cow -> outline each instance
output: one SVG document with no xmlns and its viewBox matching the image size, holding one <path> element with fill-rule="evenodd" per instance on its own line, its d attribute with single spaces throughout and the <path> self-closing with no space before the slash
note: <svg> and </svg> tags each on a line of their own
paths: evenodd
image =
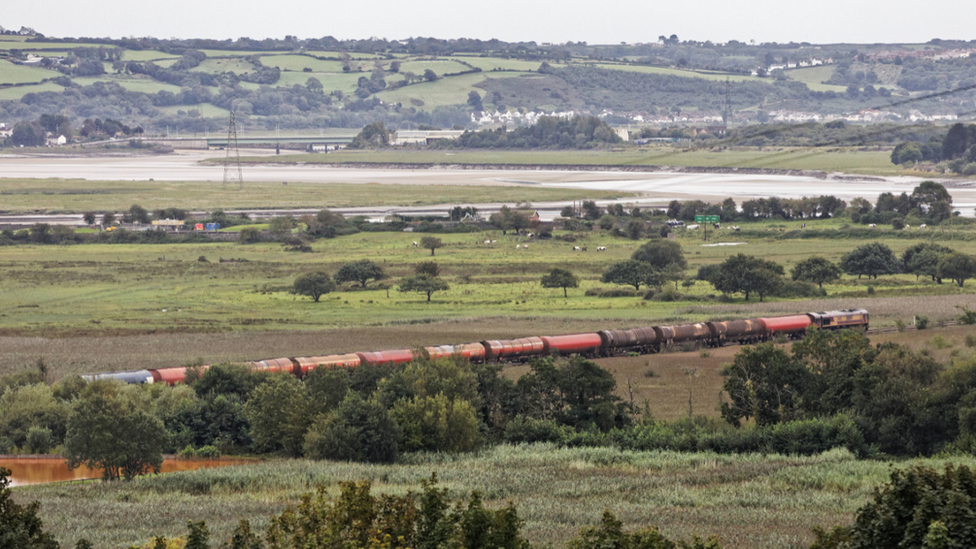
<svg viewBox="0 0 976 549">
<path fill-rule="evenodd" d="M 599 252 L 603 251 L 607 251 L 607 247 L 605 246 L 601 246 L 597 248 L 598 253 Z"/>
<path fill-rule="evenodd" d="M 876 228 L 876 224 L 872 223 L 868 225 L 868 228 Z"/>
<path fill-rule="evenodd" d="M 419 247 L 419 246 L 418 242 L 414 241 L 412 243 L 413 248 L 414 247 Z"/>
<path fill-rule="evenodd" d="M 919 227 L 920 230 L 923 229 L 927 228 L 927 225 L 925 224 L 921 224 Z"/>
<path fill-rule="evenodd" d="M 517 244 L 516 247 L 517 250 L 519 250 L 523 247 L 522 246 L 521 244 Z"/>
<path fill-rule="evenodd" d="M 582 253 L 587 251 L 587 246 L 586 248 L 585 246 L 581 248 Z"/>
<path fill-rule="evenodd" d="M 697 230 L 699 227 L 699 225 L 697 224 L 687 225 L 686 228 L 688 230 Z"/>
<path fill-rule="evenodd" d="M 581 248 L 578 246 L 574 246 L 573 249 L 573 251 L 581 251 Z"/>
<path fill-rule="evenodd" d="M 488 245 L 492 244 L 491 243 L 491 240 L 485 239 L 487 240 L 484 240 L 483 244 Z"/>
</svg>

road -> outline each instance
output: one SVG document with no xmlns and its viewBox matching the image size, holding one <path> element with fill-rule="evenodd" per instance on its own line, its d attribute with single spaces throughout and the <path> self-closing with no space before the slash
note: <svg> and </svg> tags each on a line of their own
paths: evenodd
<svg viewBox="0 0 976 549">
<path fill-rule="evenodd" d="M 793 199 L 805 196 L 834 195 L 845 200 L 860 196 L 873 201 L 882 192 L 910 192 L 922 179 L 909 177 L 852 179 L 844 177 L 817 178 L 793 176 L 741 174 L 538 170 L 471 170 L 446 168 L 418 169 L 359 169 L 328 165 L 270 164 L 244 167 L 244 181 L 328 183 L 360 183 L 466 185 L 533 185 L 601 190 L 615 190 L 641 193 L 644 198 L 619 201 L 648 207 L 661 206 L 674 199 L 700 199 L 713 202 L 730 196 L 738 202 L 752 198 L 774 196 Z M 223 151 L 180 151 L 174 154 L 161 156 L 76 157 L 32 157 L 0 156 L 0 177 L 85 179 L 92 180 L 223 181 L 223 166 L 200 163 L 205 159 L 222 157 Z M 397 208 L 349 208 L 340 210 L 345 214 L 375 217 L 395 212 L 411 215 L 442 213 L 445 206 Z M 976 203 L 976 187 L 973 182 L 962 182 L 949 187 L 956 208 L 966 216 L 972 216 Z M 553 217 L 566 203 L 534 204 L 544 217 Z M 52 216 L 42 220 L 57 223 L 76 223 L 78 216 Z M 481 210 L 490 213 L 500 208 L 502 204 L 475 204 Z M 247 156 L 272 155 L 268 150 L 245 151 Z M 261 210 L 248 212 L 262 216 Z M 277 214 L 303 212 L 296 210 Z"/>
</svg>

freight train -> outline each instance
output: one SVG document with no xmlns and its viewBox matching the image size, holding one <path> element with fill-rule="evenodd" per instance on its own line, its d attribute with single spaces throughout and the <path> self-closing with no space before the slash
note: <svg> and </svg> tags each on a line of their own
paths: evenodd
<svg viewBox="0 0 976 549">
<path fill-rule="evenodd" d="M 534 357 L 553 355 L 581 355 L 588 358 L 608 357 L 632 353 L 654 353 L 676 345 L 691 344 L 700 347 L 717 347 L 729 344 L 751 344 L 783 337 L 801 339 L 809 327 L 832 330 L 869 327 L 869 312 L 863 309 L 833 311 L 717 322 L 708 322 L 670 326 L 657 326 L 552 336 L 536 336 L 504 340 L 488 340 L 471 343 L 422 347 L 432 360 L 457 354 L 473 362 L 524 362 Z M 362 364 L 404 364 L 414 360 L 416 351 L 411 348 L 330 355 L 268 359 L 245 363 L 256 370 L 272 372 L 285 372 L 304 377 L 315 368 L 354 368 Z M 89 381 L 97 379 L 116 379 L 128 383 L 164 383 L 171 385 L 184 382 L 187 367 L 176 367 L 100 374 L 88 374 L 81 377 Z"/>
</svg>

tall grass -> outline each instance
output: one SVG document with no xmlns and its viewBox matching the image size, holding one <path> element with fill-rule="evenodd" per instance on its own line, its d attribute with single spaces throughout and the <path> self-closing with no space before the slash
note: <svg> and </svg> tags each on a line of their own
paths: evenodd
<svg viewBox="0 0 976 549">
<path fill-rule="evenodd" d="M 206 520 L 216 540 L 226 540 L 239 518 L 247 518 L 263 529 L 268 518 L 320 484 L 336 495 L 339 481 L 371 479 L 375 492 L 397 494 L 418 490 L 420 481 L 435 471 L 452 498 L 459 499 L 475 489 L 483 492 L 490 507 L 514 502 L 525 522 L 525 533 L 533 543 L 559 547 L 582 526 L 596 524 L 604 508 L 613 511 L 628 528 L 657 524 L 668 537 L 687 537 L 695 533 L 720 535 L 729 547 L 784 548 L 810 544 L 810 527 L 850 522 L 856 510 L 888 476 L 890 463 L 858 460 L 844 449 L 807 457 L 779 455 L 623 451 L 611 448 L 560 448 L 549 444 L 500 446 L 469 455 L 413 454 L 393 466 L 286 460 L 144 478 L 109 484 L 30 486 L 15 491 L 17 501 L 40 499 L 43 522 L 65 545 L 84 535 L 99 547 L 119 547 L 146 540 L 152 535 L 175 536 L 185 532 L 186 519 Z M 895 466 L 905 467 L 918 462 L 940 467 L 945 460 L 916 460 Z M 951 458 L 951 462 L 976 466 L 974 457 Z"/>
</svg>

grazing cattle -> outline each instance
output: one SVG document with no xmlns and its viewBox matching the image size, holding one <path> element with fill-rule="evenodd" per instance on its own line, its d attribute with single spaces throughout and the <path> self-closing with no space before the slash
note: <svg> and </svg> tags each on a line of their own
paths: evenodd
<svg viewBox="0 0 976 549">
<path fill-rule="evenodd" d="M 581 248 L 578 246 L 574 246 L 573 249 L 573 251 L 581 251 Z"/>
<path fill-rule="evenodd" d="M 486 240 L 488 239 L 484 240 L 483 244 L 488 245 L 492 244 L 491 243 L 491 240 Z"/>
<path fill-rule="evenodd" d="M 516 247 L 517 250 L 519 250 L 523 247 L 519 244 L 517 244 Z"/>
<path fill-rule="evenodd" d="M 910 229 L 911 227 L 911 226 L 907 224 L 903 227 L 906 229 Z"/>
<path fill-rule="evenodd" d="M 534 238 L 534 233 L 530 233 L 526 236 L 529 238 Z"/>
<path fill-rule="evenodd" d="M 919 227 L 919 229 L 923 229 L 927 228 L 927 225 L 925 224 L 921 224 Z"/>
<path fill-rule="evenodd" d="M 523 246 L 522 244 L 523 249 L 527 249 L 528 248 L 528 244 L 524 244 Z"/>
<path fill-rule="evenodd" d="M 714 229 L 719 229 L 721 228 L 720 223 L 714 223 L 713 225 Z"/>
<path fill-rule="evenodd" d="M 597 248 L 598 253 L 599 252 L 603 251 L 607 251 L 607 247 L 603 246 L 601 246 Z"/>
<path fill-rule="evenodd" d="M 491 244 L 493 244 L 497 243 L 497 240 L 491 240 Z"/>
<path fill-rule="evenodd" d="M 414 241 L 413 240 L 412 246 L 415 247 L 419 247 L 419 246 L 418 242 Z"/>
<path fill-rule="evenodd" d="M 740 231 L 740 227 L 736 226 L 733 226 L 732 229 L 734 232 L 738 232 Z"/>
<path fill-rule="evenodd" d="M 868 228 L 876 228 L 876 224 L 872 223 L 868 225 Z"/>
<path fill-rule="evenodd" d="M 805 223 L 801 223 L 801 229 L 806 227 L 806 224 Z"/>
<path fill-rule="evenodd" d="M 687 225 L 686 228 L 688 230 L 697 230 L 699 227 L 699 225 L 697 224 Z"/>
<path fill-rule="evenodd" d="M 587 251 L 587 246 L 586 248 L 585 246 L 581 248 L 582 253 Z"/>
</svg>

